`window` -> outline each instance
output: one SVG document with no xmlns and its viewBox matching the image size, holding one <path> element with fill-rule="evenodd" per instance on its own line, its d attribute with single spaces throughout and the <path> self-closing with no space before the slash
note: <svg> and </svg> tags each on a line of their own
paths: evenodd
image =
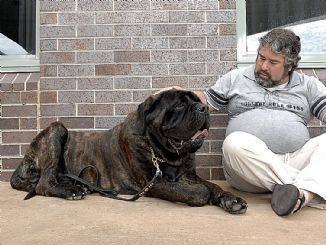
<svg viewBox="0 0 326 245">
<path fill-rule="evenodd" d="M 288 28 L 295 32 L 301 38 L 301 60 L 298 67 L 305 68 L 321 68 L 326 67 L 326 1 L 322 0 L 237 0 L 237 53 L 239 66 L 242 66 L 254 63 L 256 57 L 257 49 L 259 45 L 258 38 L 262 36 L 272 29 L 277 27 Z"/>
<path fill-rule="evenodd" d="M 14 72 L 35 71 L 39 70 L 39 0 L 0 0 L 0 72 Z"/>
</svg>

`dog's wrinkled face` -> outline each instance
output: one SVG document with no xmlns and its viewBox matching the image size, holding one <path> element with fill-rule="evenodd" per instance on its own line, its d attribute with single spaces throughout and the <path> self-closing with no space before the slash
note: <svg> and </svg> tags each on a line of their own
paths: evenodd
<svg viewBox="0 0 326 245">
<path fill-rule="evenodd" d="M 207 106 L 201 103 L 199 98 L 193 93 L 189 91 L 171 89 L 150 97 L 139 107 L 138 112 L 142 114 L 144 118 L 145 126 L 147 133 L 153 140 L 159 148 L 162 148 L 169 153 L 180 155 L 198 150 L 203 143 L 205 138 L 208 134 L 209 122 L 209 115 Z"/>
</svg>

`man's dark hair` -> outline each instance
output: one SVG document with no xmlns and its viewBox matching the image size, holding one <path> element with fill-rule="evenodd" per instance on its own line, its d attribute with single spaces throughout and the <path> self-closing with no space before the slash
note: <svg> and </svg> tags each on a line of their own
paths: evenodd
<svg viewBox="0 0 326 245">
<path fill-rule="evenodd" d="M 260 44 L 258 50 L 262 47 L 268 47 L 272 52 L 276 53 L 280 53 L 285 55 L 285 64 L 288 66 L 292 66 L 292 70 L 298 66 L 298 63 L 301 58 L 299 54 L 301 49 L 300 37 L 296 35 L 293 31 L 286 29 L 277 28 L 272 30 L 258 40 Z"/>
</svg>

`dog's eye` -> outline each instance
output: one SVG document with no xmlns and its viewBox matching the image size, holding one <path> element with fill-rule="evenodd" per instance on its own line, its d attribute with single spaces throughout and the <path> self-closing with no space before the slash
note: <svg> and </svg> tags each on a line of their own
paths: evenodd
<svg viewBox="0 0 326 245">
<path fill-rule="evenodd" d="M 179 103 L 181 104 L 177 104 L 175 107 L 175 110 L 180 110 L 184 109 L 185 105 L 185 103 Z"/>
</svg>

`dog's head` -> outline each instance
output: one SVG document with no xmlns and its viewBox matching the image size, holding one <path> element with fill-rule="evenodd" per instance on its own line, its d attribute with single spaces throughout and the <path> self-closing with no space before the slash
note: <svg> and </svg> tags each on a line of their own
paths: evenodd
<svg viewBox="0 0 326 245">
<path fill-rule="evenodd" d="M 204 141 L 204 138 L 208 135 L 209 119 L 208 107 L 202 103 L 198 97 L 193 92 L 182 90 L 171 89 L 149 97 L 138 108 L 138 117 L 143 121 L 144 127 L 144 131 L 156 148 L 160 149 L 166 155 L 181 155 L 194 152 L 200 148 Z"/>
</svg>

